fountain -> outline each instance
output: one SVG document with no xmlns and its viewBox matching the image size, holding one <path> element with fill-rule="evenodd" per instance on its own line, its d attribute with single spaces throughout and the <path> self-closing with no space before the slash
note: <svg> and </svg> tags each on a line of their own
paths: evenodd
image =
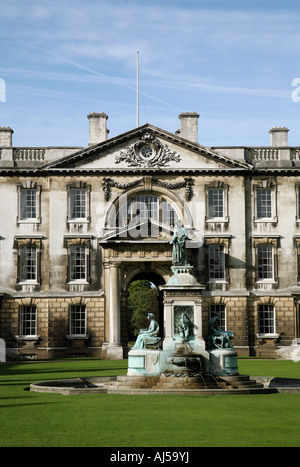
<svg viewBox="0 0 300 467">
<path fill-rule="evenodd" d="M 185 229 L 181 226 L 176 229 L 172 240 L 173 248 L 173 261 L 172 270 L 173 274 L 167 284 L 160 287 L 164 294 L 164 338 L 162 342 L 158 336 L 159 332 L 159 327 L 152 314 L 147 315 L 150 322 L 148 330 L 140 330 L 136 343 L 128 355 L 128 369 L 127 376 L 119 379 L 119 388 L 132 385 L 139 388 L 166 389 L 177 391 L 188 390 L 219 390 L 227 387 L 262 388 L 246 375 L 241 376 L 238 371 L 237 354 L 231 343 L 233 337 L 232 333 L 223 331 L 218 325 L 218 314 L 209 321 L 209 331 L 205 341 L 202 332 L 202 292 L 205 287 L 197 282 L 192 273 L 193 267 L 188 263 L 187 252 L 185 244 L 187 236 Z"/>
<path fill-rule="evenodd" d="M 176 229 L 172 240 L 173 248 L 173 263 L 172 270 L 173 274 L 167 284 L 160 287 L 164 294 L 164 336 L 163 341 L 159 336 L 159 326 L 152 313 L 148 313 L 149 325 L 148 329 L 141 329 L 137 337 L 135 344 L 128 354 L 128 368 L 127 375 L 113 378 L 78 378 L 74 381 L 52 382 L 42 382 L 31 386 L 31 390 L 44 391 L 48 388 L 52 392 L 61 392 L 65 394 L 76 394 L 96 392 L 131 394 L 147 394 L 151 393 L 168 394 L 213 394 L 238 393 L 274 392 L 275 389 L 266 388 L 264 384 L 251 380 L 248 375 L 238 375 L 237 353 L 233 347 L 231 341 L 233 336 L 231 332 L 225 332 L 218 325 L 218 315 L 213 316 L 209 323 L 206 339 L 202 336 L 202 291 L 205 287 L 197 282 L 192 273 L 193 267 L 188 263 L 185 243 L 187 236 L 183 226 Z"/>
</svg>

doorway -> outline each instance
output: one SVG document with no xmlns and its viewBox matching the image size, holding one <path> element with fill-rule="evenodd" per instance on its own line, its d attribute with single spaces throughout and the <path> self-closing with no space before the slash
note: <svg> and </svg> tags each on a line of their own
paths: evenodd
<svg viewBox="0 0 300 467">
<path fill-rule="evenodd" d="M 133 277 L 128 285 L 127 290 L 127 299 L 128 299 L 128 289 L 131 284 L 136 281 L 146 281 L 151 282 L 152 286 L 156 288 L 157 292 L 158 307 L 157 318 L 159 326 L 159 336 L 163 340 L 164 328 L 163 303 L 163 292 L 159 290 L 159 286 L 163 285 L 166 283 L 163 277 L 158 274 L 154 272 L 148 272 L 144 271 L 137 274 Z M 136 339 L 136 337 L 129 336 L 129 330 L 127 325 L 127 343 L 129 339 L 131 341 Z M 126 320 L 128 324 L 128 300 L 127 300 L 126 309 Z"/>
</svg>

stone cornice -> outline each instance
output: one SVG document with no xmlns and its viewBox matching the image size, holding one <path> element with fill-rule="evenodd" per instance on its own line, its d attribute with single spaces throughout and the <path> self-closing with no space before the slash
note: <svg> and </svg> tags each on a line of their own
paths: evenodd
<svg viewBox="0 0 300 467">
<path fill-rule="evenodd" d="M 157 174 L 164 175 L 168 174 L 176 176 L 179 175 L 197 175 L 222 174 L 235 175 L 239 174 L 244 176 L 248 175 L 265 174 L 277 174 L 281 175 L 285 174 L 297 176 L 300 176 L 300 167 L 274 167 L 270 168 L 264 167 L 251 167 L 247 168 L 237 167 L 218 167 L 196 168 L 148 168 L 118 168 L 112 167 L 108 168 L 83 168 L 79 167 L 75 168 L 51 168 L 41 167 L 37 168 L 29 167 L 24 168 L 8 167 L 0 168 L 0 176 L 17 176 L 21 175 L 42 176 L 47 177 L 55 175 L 58 176 L 65 176 L 68 174 L 74 175 L 72 174 L 96 176 L 117 175 L 121 176 L 135 174 Z"/>
</svg>

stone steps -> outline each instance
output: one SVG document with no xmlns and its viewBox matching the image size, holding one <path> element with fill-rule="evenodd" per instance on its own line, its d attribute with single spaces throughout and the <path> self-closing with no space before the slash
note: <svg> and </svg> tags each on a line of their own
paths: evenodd
<svg viewBox="0 0 300 467">
<path fill-rule="evenodd" d="M 162 389 L 166 388 L 187 389 L 208 389 L 208 388 L 212 389 L 218 387 L 215 381 L 205 375 L 201 376 L 169 376 L 161 375 L 160 379 L 156 386 L 158 388 L 162 388 Z"/>
<path fill-rule="evenodd" d="M 231 376 L 225 376 L 219 377 L 217 378 L 218 384 L 222 387 L 226 388 L 241 389 L 251 388 L 255 389 L 262 388 L 265 386 L 261 383 L 257 383 L 255 380 L 251 380 L 249 375 L 233 375 Z"/>
<path fill-rule="evenodd" d="M 196 376 L 168 376 L 162 375 L 159 377 L 133 376 L 118 376 L 117 382 L 112 384 L 112 386 L 121 389 L 126 389 L 130 388 L 135 389 L 144 389 L 148 388 L 161 389 L 207 389 L 209 388 L 214 389 L 218 387 L 216 382 L 210 378 L 207 379 Z"/>
<path fill-rule="evenodd" d="M 118 376 L 116 381 L 110 383 L 109 387 L 120 390 L 141 389 L 180 389 L 184 390 L 189 389 L 238 389 L 259 389 L 264 387 L 264 385 L 255 381 L 250 379 L 249 375 L 239 375 L 216 377 L 209 375 L 198 376 L 178 375 L 170 376 L 172 375 L 148 376 Z"/>
</svg>

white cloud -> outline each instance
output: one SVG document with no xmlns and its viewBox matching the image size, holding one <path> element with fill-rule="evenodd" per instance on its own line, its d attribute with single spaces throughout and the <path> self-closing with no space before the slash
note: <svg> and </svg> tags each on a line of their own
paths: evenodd
<svg viewBox="0 0 300 467">
<path fill-rule="evenodd" d="M 17 25 L 13 30 L 17 37 L 27 40 L 42 42 L 48 48 L 54 48 L 60 53 L 67 52 L 71 58 L 84 59 L 91 58 L 97 61 L 109 59 L 130 67 L 134 62 L 134 51 L 143 50 L 145 64 L 158 64 L 162 66 L 173 58 L 175 70 L 180 68 L 180 62 L 186 63 L 186 59 L 191 60 L 193 56 L 198 61 L 201 56 L 213 53 L 219 57 L 221 52 L 230 50 L 232 54 L 238 50 L 264 52 L 272 52 L 276 47 L 276 53 L 284 51 L 288 54 L 297 49 L 300 37 L 298 26 L 300 17 L 298 13 L 288 13 L 228 10 L 204 9 L 198 7 L 188 8 L 184 2 L 181 8 L 172 6 L 172 1 L 160 5 L 142 2 L 88 1 L 83 3 L 79 1 L 65 2 L 53 2 L 45 1 L 42 6 L 37 2 L 29 0 L 26 4 L 26 16 L 22 18 L 22 6 L 16 15 Z M 16 5 L 25 5 L 14 0 L 15 8 L 8 9 L 11 13 L 16 12 Z"/>
<path fill-rule="evenodd" d="M 136 0 L 62 0 L 58 2 L 47 0 L 11 0 L 2 6 L 0 18 L 0 37 L 2 41 L 0 77 L 7 81 L 8 97 L 14 92 L 20 96 L 31 96 L 37 101 L 40 96 L 45 103 L 47 97 L 53 106 L 57 98 L 58 105 L 71 100 L 88 104 L 94 99 L 109 110 L 109 102 L 114 106 L 119 98 L 121 105 L 134 105 L 136 85 L 136 51 L 140 52 L 141 103 L 149 110 L 149 120 L 155 124 L 155 110 L 165 114 L 157 116 L 164 122 L 171 122 L 178 106 L 185 110 L 207 111 L 211 105 L 215 112 L 225 112 L 230 101 L 241 108 L 241 114 L 245 119 L 245 106 L 252 107 L 254 101 L 257 106 L 256 113 L 263 115 L 271 104 L 278 103 L 278 115 L 290 100 L 292 79 L 300 75 L 299 65 L 300 17 L 299 11 L 268 9 L 229 9 L 228 2 L 223 2 L 224 8 L 201 8 L 202 1 Z M 286 107 L 285 113 L 297 110 L 294 103 L 294 108 Z M 10 109 L 9 99 L 1 109 Z"/>
</svg>

